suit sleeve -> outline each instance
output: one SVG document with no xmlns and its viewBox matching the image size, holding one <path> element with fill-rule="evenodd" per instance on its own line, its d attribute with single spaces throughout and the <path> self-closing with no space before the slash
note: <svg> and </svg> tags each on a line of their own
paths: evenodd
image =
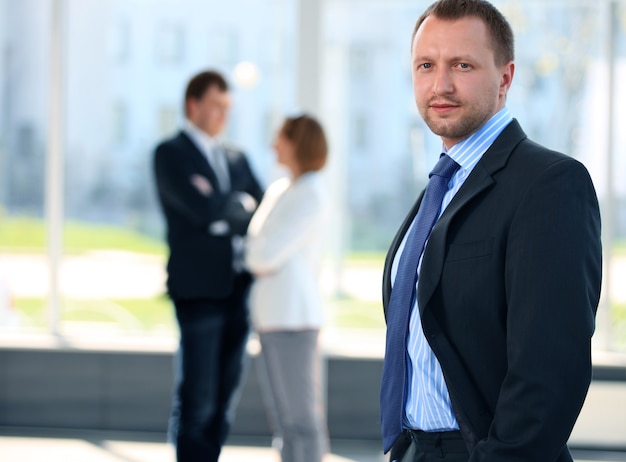
<svg viewBox="0 0 626 462">
<path fill-rule="evenodd" d="M 191 160 L 188 159 L 187 153 L 166 143 L 159 145 L 156 149 L 154 157 L 154 166 L 157 188 L 162 202 L 167 209 L 185 217 L 188 222 L 200 227 L 206 227 L 212 222 L 219 219 L 219 215 L 227 203 L 228 196 L 221 194 L 206 180 L 211 189 L 208 193 L 204 194 L 193 184 L 192 177 L 198 173 Z"/>
<path fill-rule="evenodd" d="M 601 282 L 601 256 L 599 207 L 593 186 L 586 169 L 576 161 L 568 159 L 560 161 L 546 169 L 529 188 L 512 221 L 507 246 L 505 277 L 508 310 L 506 319 L 508 369 L 502 386 L 488 437 L 478 443 L 471 455 L 470 461 L 555 461 L 565 446 L 584 401 L 591 379 L 591 341 Z"/>
<path fill-rule="evenodd" d="M 157 147 L 154 158 L 154 167 L 158 191 L 162 201 L 168 209 L 174 211 L 196 226 L 207 228 L 215 222 L 224 221 L 227 225 L 222 235 L 244 234 L 253 212 L 263 193 L 261 187 L 252 172 L 244 156 L 241 155 L 234 170 L 234 175 L 239 175 L 238 180 L 244 186 L 236 188 L 228 194 L 221 193 L 218 188 L 214 187 L 204 175 L 198 172 L 197 168 L 189 158 L 187 153 L 171 144 L 165 143 Z M 209 187 L 204 193 L 193 184 L 192 177 L 200 175 Z M 249 194 L 253 199 L 254 204 L 250 206 L 240 199 L 241 192 Z"/>
<path fill-rule="evenodd" d="M 229 226 L 229 233 L 236 235 L 245 235 L 252 216 L 263 197 L 263 190 L 252 170 L 245 156 L 241 154 L 236 164 L 233 168 L 235 174 L 238 175 L 238 183 L 242 183 L 235 187 L 229 196 L 224 206 L 219 213 L 219 219 L 225 220 Z"/>
<path fill-rule="evenodd" d="M 253 171 L 246 157 L 242 157 L 243 167 L 247 173 L 246 174 L 246 184 L 243 190 L 257 201 L 257 203 L 260 203 L 262 199 L 264 194 L 264 190 Z"/>
</svg>

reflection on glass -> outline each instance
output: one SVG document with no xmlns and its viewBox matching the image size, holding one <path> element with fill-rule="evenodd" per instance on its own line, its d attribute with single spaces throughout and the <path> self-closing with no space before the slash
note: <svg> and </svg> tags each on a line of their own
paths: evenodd
<svg viewBox="0 0 626 462">
<path fill-rule="evenodd" d="M 65 204 L 64 253 L 60 270 L 64 329 L 87 333 L 93 324 L 120 332 L 172 333 L 172 310 L 163 292 L 165 252 L 162 221 L 157 209 L 151 175 L 151 153 L 156 141 L 177 130 L 182 124 L 181 90 L 191 74 L 211 65 L 228 75 L 234 86 L 235 103 L 228 135 L 242 143 L 260 177 L 269 182 L 275 174 L 270 136 L 283 116 L 297 108 L 297 0 L 221 1 L 219 14 L 207 11 L 216 4 L 189 0 L 150 3 L 143 0 L 65 1 L 64 41 L 65 71 Z M 346 225 L 331 231 L 341 235 L 342 251 L 330 255 L 323 277 L 332 325 L 381 329 L 380 284 L 382 260 L 395 230 L 423 185 L 422 177 L 439 153 L 439 142 L 424 125 L 414 107 L 410 74 L 410 37 L 416 17 L 429 2 L 357 0 L 329 0 L 322 2 L 321 57 L 322 120 L 328 128 L 331 147 L 330 178 L 338 192 L 336 204 Z M 626 87 L 616 84 L 615 93 L 608 95 L 607 20 L 615 20 L 612 66 L 616 83 L 626 80 L 626 6 L 619 1 L 614 18 L 608 18 L 604 4 L 586 1 L 496 1 L 516 30 L 518 72 L 507 104 L 534 140 L 576 157 L 587 165 L 594 179 L 605 217 L 611 204 L 613 246 L 609 269 L 613 283 L 606 294 L 610 321 L 597 327 L 610 326 L 611 349 L 626 350 L 626 292 L 622 283 L 626 269 L 626 131 L 618 129 L 626 118 Z M 44 212 L 44 189 L 47 118 L 51 2 L 0 0 L 0 277 L 1 283 L 0 322 L 11 303 L 22 327 L 46 328 L 48 284 Z M 614 100 L 613 169 L 608 169 L 608 101 Z M 609 172 L 616 190 L 607 191 Z"/>
</svg>

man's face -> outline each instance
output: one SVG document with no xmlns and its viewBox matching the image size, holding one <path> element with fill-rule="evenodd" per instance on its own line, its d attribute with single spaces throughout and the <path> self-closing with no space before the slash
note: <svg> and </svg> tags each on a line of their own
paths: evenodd
<svg viewBox="0 0 626 462">
<path fill-rule="evenodd" d="M 478 17 L 466 17 L 455 21 L 443 20 L 430 16 L 420 26 L 414 38 L 412 48 L 412 72 L 414 92 L 418 110 L 428 126 L 436 134 L 440 136 L 448 148 L 475 132 L 504 106 L 507 92 L 513 78 L 514 64 L 510 62 L 502 66 L 496 66 L 493 48 L 490 43 L 487 27 Z"/>
<path fill-rule="evenodd" d="M 187 101 L 188 116 L 189 120 L 202 130 L 212 137 L 218 135 L 224 131 L 227 121 L 228 113 L 231 103 L 230 97 L 228 92 L 221 91 L 217 86 L 211 86 L 200 99 L 191 99 Z"/>
</svg>

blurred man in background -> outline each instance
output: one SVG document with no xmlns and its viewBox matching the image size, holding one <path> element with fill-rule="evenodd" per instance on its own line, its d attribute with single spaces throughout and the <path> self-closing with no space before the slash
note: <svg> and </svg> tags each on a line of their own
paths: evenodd
<svg viewBox="0 0 626 462">
<path fill-rule="evenodd" d="M 263 192 L 243 153 L 221 141 L 218 136 L 224 131 L 231 102 L 227 81 L 216 71 L 204 71 L 193 77 L 188 84 L 185 95 L 186 124 L 178 135 L 161 143 L 156 149 L 154 157 L 154 170 L 159 199 L 167 224 L 167 241 L 170 249 L 167 286 L 169 295 L 174 303 L 180 334 L 178 374 L 174 400 L 171 434 L 175 441 L 178 462 L 217 461 L 230 428 L 232 398 L 242 376 L 242 362 L 249 329 L 248 320 L 247 297 L 251 276 L 243 270 L 242 241 L 250 219 Z"/>
</svg>

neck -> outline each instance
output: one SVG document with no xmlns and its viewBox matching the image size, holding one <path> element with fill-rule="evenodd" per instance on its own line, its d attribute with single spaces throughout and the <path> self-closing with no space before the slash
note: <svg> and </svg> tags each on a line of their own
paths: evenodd
<svg viewBox="0 0 626 462">
<path fill-rule="evenodd" d="M 302 176 L 303 173 L 300 169 L 295 166 L 289 166 L 290 175 L 293 181 L 294 180 L 295 180 Z"/>
</svg>

